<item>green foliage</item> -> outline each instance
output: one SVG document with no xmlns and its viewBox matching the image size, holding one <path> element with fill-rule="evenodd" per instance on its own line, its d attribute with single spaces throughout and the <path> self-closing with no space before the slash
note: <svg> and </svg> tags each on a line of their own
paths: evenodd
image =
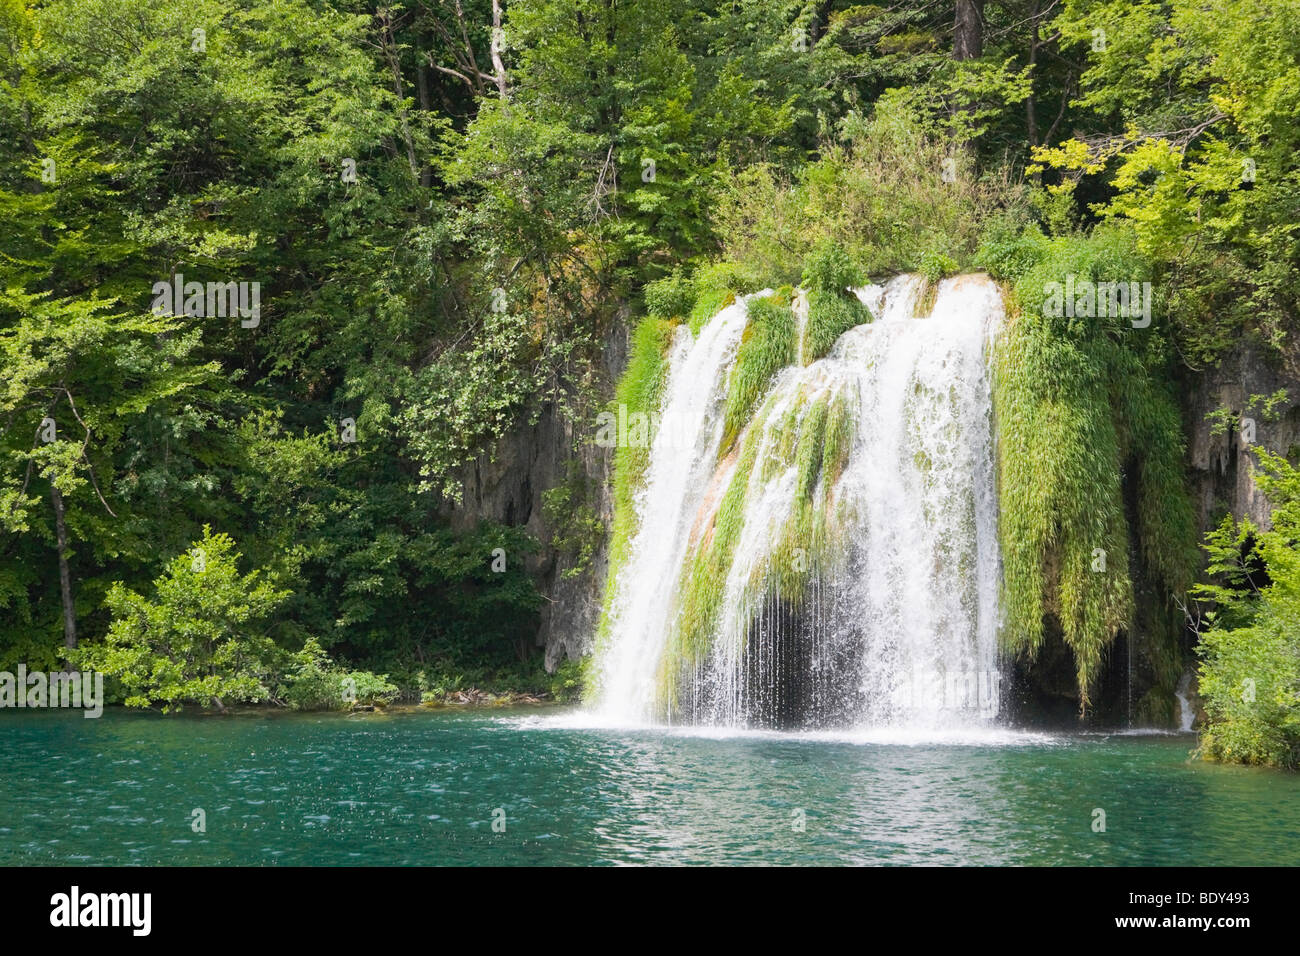
<svg viewBox="0 0 1300 956">
<path fill-rule="evenodd" d="M 809 316 L 804 330 L 803 361 L 808 364 L 825 356 L 843 333 L 858 325 L 870 322 L 872 318 L 869 310 L 851 293 L 827 291 L 816 289 L 807 294 Z"/>
<path fill-rule="evenodd" d="M 1285 405 L 1288 401 L 1288 393 L 1284 387 L 1267 396 L 1259 394 L 1250 396 L 1247 403 L 1247 410 L 1258 409 L 1261 416 L 1265 421 L 1274 422 L 1280 419 L 1279 407 Z"/>
<path fill-rule="evenodd" d="M 958 271 L 957 263 L 949 256 L 933 250 L 927 250 L 922 256 L 917 271 L 921 273 L 931 285 L 937 284 L 943 278 Z"/>
<path fill-rule="evenodd" d="M 485 247 L 456 230 L 495 210 L 489 196 L 475 207 L 449 168 L 435 189 L 436 144 L 464 125 L 467 98 L 436 77 L 426 86 L 427 54 L 450 55 L 438 25 L 456 25 L 449 9 L 396 19 L 357 13 L 346 5 L 295 0 L 269 6 L 214 0 L 80 0 L 50 7 L 3 3 L 0 16 L 0 369 L 0 659 L 58 667 L 63 637 L 52 500 L 57 488 L 66 513 L 73 610 L 82 642 L 91 649 L 111 628 L 104 599 L 139 593 L 207 525 L 230 529 L 248 556 L 285 593 L 257 636 L 286 651 L 313 637 L 343 660 L 375 660 L 400 671 L 470 635 L 459 655 L 511 661 L 530 643 L 539 598 L 517 557 L 533 545 L 514 532 L 450 531 L 432 517 L 442 504 L 420 486 L 456 500 L 464 467 L 525 416 L 563 365 L 582 380 L 582 354 L 595 333 L 591 308 L 573 309 L 575 282 L 552 282 L 551 312 L 536 307 L 537 271 L 524 267 L 513 285 L 503 219 Z M 152 284 L 183 273 L 187 281 L 256 281 L 261 287 L 261 323 L 248 329 L 236 317 L 152 314 Z M 509 546 L 510 571 L 485 578 L 492 536 Z M 558 310 L 594 327 L 561 335 L 544 320 Z M 201 692 L 177 677 L 162 696 Z M 37 430 L 48 416 L 57 438 L 47 443 Z M 241 700 L 254 690 L 246 682 L 225 693 Z M 517 151 L 516 160 L 549 148 L 545 142 Z M 497 285 L 508 287 L 504 310 L 495 309 Z M 340 438 L 349 419 L 356 441 Z M 48 157 L 58 175 L 41 177 Z"/>
<path fill-rule="evenodd" d="M 689 316 L 691 333 L 698 336 L 703 326 L 724 308 L 732 304 L 738 296 L 760 291 L 766 285 L 759 273 L 745 265 L 723 261 L 700 266 L 695 272 L 693 278 L 695 301 Z"/>
<path fill-rule="evenodd" d="M 345 709 L 354 705 L 384 706 L 393 702 L 398 696 L 398 687 L 387 679 L 387 675 L 379 676 L 367 671 L 351 671 L 337 666 L 314 639 L 309 639 L 302 650 L 291 656 L 291 663 L 284 677 L 285 688 L 282 695 L 285 702 L 294 710 L 332 710 Z"/>
<path fill-rule="evenodd" d="M 1199 692 L 1206 704 L 1207 724 L 1201 736 L 1201 748 L 1206 757 L 1226 761 L 1300 769 L 1300 604 L 1300 473 L 1281 457 L 1256 448 L 1262 469 L 1256 479 L 1274 507 L 1271 530 L 1263 531 L 1247 520 L 1225 519 L 1205 536 L 1211 581 L 1193 587 L 1195 597 L 1214 606 L 1205 615 L 1211 626 L 1202 636 L 1200 648 Z"/>
<path fill-rule="evenodd" d="M 1214 436 L 1224 435 L 1236 427 L 1239 417 L 1258 413 L 1265 422 L 1277 422 L 1281 417 L 1278 409 L 1286 404 L 1288 400 L 1287 390 L 1283 388 L 1270 395 L 1254 394 L 1247 399 L 1240 416 L 1230 408 L 1222 406 L 1208 413 L 1204 419 L 1210 423 L 1209 435 Z"/>
<path fill-rule="evenodd" d="M 535 352 L 527 315 L 487 310 L 473 343 L 464 349 L 453 350 L 417 373 L 413 386 L 415 393 L 404 406 L 398 423 L 409 435 L 409 450 L 420 467 L 421 490 L 435 490 L 447 499 L 458 502 L 461 492 L 458 468 L 470 461 L 515 422 L 527 398 L 543 386 L 531 358 Z M 451 426 L 432 430 L 423 426 L 437 417 Z"/>
<path fill-rule="evenodd" d="M 1174 596 L 1186 589 L 1194 569 L 1194 521 L 1183 475 L 1181 419 L 1163 373 L 1166 359 L 1157 327 L 1134 329 L 1125 318 L 1054 317 L 1045 309 L 1047 284 L 1073 275 L 1095 281 L 1137 278 L 1146 268 L 1123 231 L 1098 232 L 1089 237 L 1063 237 L 1040 244 L 1044 256 L 1022 272 L 1014 291 L 1017 314 L 1001 337 L 996 356 L 995 407 L 998 429 L 1000 533 L 1003 562 L 1004 647 L 1013 652 L 1035 656 L 1043 640 L 1045 616 L 1056 617 L 1074 657 L 1081 706 L 1086 707 L 1108 645 L 1135 621 L 1130 559 L 1134 541 L 1147 572 Z M 1130 529 L 1125 512 L 1126 479 L 1136 504 L 1136 524 Z"/>
<path fill-rule="evenodd" d="M 399 688 L 388 679 L 388 675 L 377 675 L 368 671 L 360 670 L 345 671 L 341 672 L 341 681 L 345 686 L 348 697 L 355 696 L 354 704 L 374 706 L 386 706 L 396 700 L 399 694 Z"/>
<path fill-rule="evenodd" d="M 1237 417 L 1231 408 L 1221 407 L 1206 415 L 1206 421 L 1210 423 L 1209 436 L 1214 437 L 1225 435 L 1236 426 Z"/>
<path fill-rule="evenodd" d="M 256 702 L 268 699 L 279 652 L 267 632 L 268 620 L 289 594 L 259 570 L 242 575 L 236 566 L 241 556 L 227 534 L 212 534 L 207 527 L 190 552 L 178 555 L 169 563 L 165 574 L 154 582 L 155 595 L 152 601 L 118 584 L 109 590 L 106 602 L 114 617 L 105 641 L 75 653 L 75 663 L 117 679 L 126 691 L 126 705 L 142 707 L 160 705 L 164 711 L 179 709 L 184 703 Z"/>
<path fill-rule="evenodd" d="M 994 279 L 1013 283 L 1049 254 L 1049 240 L 1037 226 L 1028 226 L 1014 216 L 1003 214 L 991 218 L 984 229 L 976 255 L 975 264 L 989 273 Z"/>
<path fill-rule="evenodd" d="M 667 353 L 676 332 L 676 325 L 649 316 L 641 322 L 634 331 L 628 365 L 617 387 L 612 405 L 615 417 L 624 409 L 627 416 L 637 413 L 649 415 L 657 411 L 667 372 Z M 635 530 L 632 501 L 649 461 L 649 442 L 640 445 L 625 441 L 618 444 L 614 457 L 614 496 L 616 513 L 611 544 L 611 565 L 624 555 L 626 545 Z"/>
<path fill-rule="evenodd" d="M 589 656 L 575 660 L 566 659 L 560 662 L 550 680 L 548 693 L 556 702 L 569 703 L 579 700 L 588 681 L 587 673 L 593 659 Z"/>
<path fill-rule="evenodd" d="M 526 557 L 537 550 L 537 544 L 522 528 L 483 522 L 470 532 L 456 533 L 444 528 L 419 540 L 411 559 L 418 570 L 413 582 L 430 608 L 420 636 L 421 654 L 451 669 L 462 669 L 470 665 L 502 667 L 528 658 L 536 632 L 538 611 L 543 600 L 526 568 Z"/>
<path fill-rule="evenodd" d="M 1246 0 L 1176 0 L 1170 3 L 1129 3 L 1122 0 L 1069 0 L 1055 22 L 1065 47 L 1084 56 L 1079 103 L 1091 123 L 1105 122 L 1109 135 L 1080 136 L 1038 153 L 1038 159 L 1062 179 L 1055 191 L 1066 194 L 1104 180 L 1106 201 L 1093 204 L 1094 214 L 1131 222 L 1139 249 L 1159 265 L 1168 291 L 1169 314 L 1184 354 L 1195 364 L 1211 362 L 1236 343 L 1244 330 L 1279 346 L 1297 312 L 1298 237 L 1294 226 L 1296 154 L 1300 133 L 1294 121 L 1296 84 L 1300 79 L 1300 41 L 1289 25 L 1300 12 L 1294 0 L 1271 5 L 1267 17 Z M 1100 28 L 1109 40 L 1099 46 L 1091 41 Z"/>
<path fill-rule="evenodd" d="M 642 290 L 648 314 L 654 317 L 668 319 L 684 317 L 689 314 L 694 304 L 696 294 L 694 282 L 688 278 L 678 269 L 668 276 L 647 284 Z"/>
<path fill-rule="evenodd" d="M 614 407 L 654 412 L 675 320 L 695 333 L 735 296 L 805 283 L 810 312 L 799 344 L 784 300 L 760 303 L 727 398 L 729 451 L 791 351 L 812 362 L 867 314 L 843 289 L 868 276 L 919 270 L 930 280 L 980 266 L 1028 295 L 1004 345 L 1011 373 L 999 409 L 1027 463 L 1004 491 L 1034 502 L 1012 570 L 1020 620 L 1037 608 L 1028 579 L 1048 579 L 1038 603 L 1079 608 L 1072 634 L 1090 662 L 1127 612 L 1126 590 L 1077 577 L 1085 537 L 1122 545 L 1115 509 L 1119 472 L 1136 488 L 1136 545 L 1170 588 L 1185 576 L 1178 448 L 1170 390 L 1173 354 L 1202 367 L 1249 334 L 1282 345 L 1297 312 L 1296 158 L 1297 0 L 1259 11 L 1245 0 L 1069 0 L 1032 9 L 986 5 L 983 56 L 954 61 L 950 8 L 850 3 L 536 0 L 505 4 L 500 77 L 491 52 L 493 5 L 484 0 L 374 10 L 335 0 L 78 0 L 41 4 L 0 0 L 0 663 L 62 664 L 61 558 L 72 578 L 71 610 L 88 649 L 115 628 L 104 599 L 142 592 L 205 527 L 225 528 L 282 592 L 259 637 L 284 654 L 313 638 L 339 660 L 388 670 L 405 687 L 422 672 L 540 682 L 531 641 L 539 598 L 518 557 L 535 546 L 521 531 L 477 524 L 464 481 L 509 435 L 549 408 L 576 424 L 604 406 L 602 349 L 624 304 L 643 298 L 647 312 Z M 1166 334 L 1048 322 L 1030 306 L 1067 255 L 1102 256 L 1106 230 L 1082 239 L 1098 218 L 1121 224 L 1160 295 Z M 151 285 L 183 273 L 188 281 L 259 281 L 262 321 L 251 330 L 226 317 L 152 314 Z M 549 492 L 544 509 L 573 571 L 589 563 L 597 529 L 576 488 Z M 615 451 L 613 565 L 625 551 L 647 449 Z M 491 578 L 488 554 L 504 546 L 510 570 Z M 1275 395 L 1250 397 L 1266 419 L 1281 405 Z M 66 546 L 56 545 L 56 506 L 65 512 Z M 1070 465 L 1045 461 L 1056 440 Z M 1041 460 L 1050 486 L 1030 485 Z"/>
<path fill-rule="evenodd" d="M 729 378 L 724 414 L 723 436 L 719 448 L 719 456 L 723 457 L 729 453 L 750 416 L 755 405 L 766 391 L 777 372 L 795 361 L 797 350 L 795 319 L 791 308 L 774 297 L 751 300 L 748 304 L 749 317 Z"/>
<path fill-rule="evenodd" d="M 966 152 L 957 151 L 908 104 L 887 97 L 880 100 L 870 121 L 852 114 L 843 122 L 840 141 L 826 144 L 820 159 L 801 168 L 793 177 L 773 167 L 756 166 L 741 173 L 713 213 L 726 256 L 780 282 L 796 283 L 809 268 L 811 277 L 821 276 L 830 249 L 848 272 L 843 275 L 876 275 L 919 270 L 927 252 L 947 256 L 958 270 L 973 265 L 983 221 L 1000 211 L 1015 210 L 1024 218 L 1021 191 L 1004 178 L 979 179 Z"/>
<path fill-rule="evenodd" d="M 544 492 L 542 496 L 543 515 L 552 529 L 550 546 L 568 565 L 560 575 L 564 578 L 575 578 L 587 571 L 605 538 L 605 524 L 589 503 L 595 492 L 585 475 L 572 467 L 566 481 Z"/>
<path fill-rule="evenodd" d="M 823 239 L 813 248 L 805 262 L 802 278 L 802 286 L 807 289 L 843 295 L 848 289 L 863 285 L 867 277 L 842 248 L 829 239 Z"/>
<path fill-rule="evenodd" d="M 427 705 L 470 703 L 501 705 L 519 702 L 521 698 L 549 699 L 561 703 L 573 702 L 579 698 L 587 681 L 592 658 L 588 656 L 577 660 L 564 660 L 557 665 L 554 673 L 547 674 L 540 659 L 536 657 L 506 665 L 489 667 L 470 666 L 463 669 L 428 667 L 415 672 L 410 683 L 420 691 L 418 700 Z"/>
<path fill-rule="evenodd" d="M 315 639 L 309 639 L 302 649 L 291 657 L 291 662 L 284 677 L 285 687 L 282 696 L 288 706 L 296 710 L 321 710 L 342 709 L 346 706 L 344 689 L 340 674 L 327 653 Z"/>
</svg>

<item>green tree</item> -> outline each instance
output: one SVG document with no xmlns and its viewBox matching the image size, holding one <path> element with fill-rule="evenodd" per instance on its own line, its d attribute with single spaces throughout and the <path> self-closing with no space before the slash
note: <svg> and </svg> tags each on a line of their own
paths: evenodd
<svg viewBox="0 0 1300 956">
<path fill-rule="evenodd" d="M 190 551 L 174 557 L 154 584 L 153 598 L 147 598 L 119 584 L 110 589 L 106 601 L 114 619 L 104 642 L 80 650 L 74 657 L 78 664 L 119 680 L 125 690 L 127 706 L 161 706 L 164 711 L 176 710 L 186 702 L 210 703 L 223 710 L 227 702 L 255 702 L 269 699 L 281 652 L 268 635 L 269 619 L 290 595 L 259 569 L 241 575 L 238 566 L 240 557 L 230 536 L 205 529 Z"/>
<path fill-rule="evenodd" d="M 1132 222 L 1141 250 L 1156 262 L 1185 360 L 1196 366 L 1213 361 L 1246 330 L 1279 345 L 1296 316 L 1300 248 L 1295 217 L 1298 189 L 1300 129 L 1294 121 L 1300 77 L 1300 40 L 1292 26 L 1300 12 L 1296 0 L 1276 0 L 1262 5 L 1244 0 L 1129 2 L 1125 0 L 1068 0 L 1054 23 L 1065 45 L 1085 59 L 1079 103 L 1089 114 L 1091 130 L 1039 153 L 1040 160 L 1063 176 L 1053 190 L 1071 195 L 1088 191 L 1099 200 L 1090 204 L 1096 214 Z"/>
</svg>

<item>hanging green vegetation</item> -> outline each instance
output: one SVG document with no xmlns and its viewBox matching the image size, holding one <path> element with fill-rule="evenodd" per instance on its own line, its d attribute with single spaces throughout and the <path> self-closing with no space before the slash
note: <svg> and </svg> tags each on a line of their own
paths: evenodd
<svg viewBox="0 0 1300 956">
<path fill-rule="evenodd" d="M 719 466 L 727 487 L 716 510 L 699 529 L 680 581 L 678 612 L 659 669 L 660 707 L 668 714 L 677 707 L 678 679 L 702 662 L 720 628 L 728 582 L 735 561 L 753 556 L 735 553 L 752 496 L 793 468 L 795 487 L 792 510 L 779 527 L 769 548 L 753 563 L 733 611 L 743 623 L 758 611 L 761 599 L 776 594 L 788 607 L 802 604 L 813 576 L 831 567 L 837 554 L 843 554 L 830 494 L 847 464 L 854 424 L 851 407 L 843 393 L 803 388 L 795 396 L 770 395 L 745 429 L 733 461 Z"/>
<path fill-rule="evenodd" d="M 610 411 L 617 422 L 627 421 L 632 414 L 650 415 L 656 412 L 668 370 L 667 355 L 677 328 L 675 321 L 649 316 L 640 322 L 633 334 L 628 365 L 617 387 Z M 614 454 L 613 479 L 614 514 L 609 553 L 609 571 L 598 641 L 605 637 L 618 572 L 626 560 L 630 543 L 636 529 L 635 494 L 641 483 L 650 458 L 649 441 L 628 442 L 626 435 L 619 435 Z"/>
<path fill-rule="evenodd" d="M 1055 617 L 1074 656 L 1080 703 L 1086 709 L 1108 645 L 1135 620 L 1130 554 L 1139 554 L 1146 572 L 1174 595 L 1186 589 L 1194 569 L 1194 522 L 1183 475 L 1180 419 L 1164 378 L 1166 339 L 1158 326 L 1144 326 L 1142 317 L 1091 314 L 1101 310 L 1080 300 L 1079 310 L 1053 307 L 1055 284 L 1074 289 L 1075 283 L 1141 280 L 1149 274 L 1125 229 L 1098 230 L 1091 235 L 1046 239 L 1031 230 L 1015 254 L 1000 248 L 998 262 L 1019 262 L 1014 289 L 1013 315 L 997 346 L 995 379 L 1001 543 L 1004 567 L 1005 649 L 1033 656 L 1043 642 L 1045 617 Z M 1131 530 L 1125 515 L 1125 482 L 1135 491 L 1136 524 Z"/>
<path fill-rule="evenodd" d="M 800 351 L 803 365 L 807 365 L 825 356 L 840 336 L 849 329 L 872 320 L 870 312 L 850 290 L 867 282 L 866 274 L 840 245 L 830 240 L 821 240 L 806 259 L 801 284 L 806 291 L 807 314 Z"/>
<path fill-rule="evenodd" d="M 790 291 L 788 287 L 776 296 L 749 301 L 749 318 L 729 380 L 724 417 L 724 429 L 719 451 L 720 458 L 730 452 L 755 405 L 769 386 L 777 372 L 795 361 L 797 348 L 795 318 L 790 306 Z"/>
<path fill-rule="evenodd" d="M 668 371 L 668 354 L 678 326 L 685 320 L 693 336 L 698 336 L 704 325 L 740 295 L 759 290 L 762 279 L 751 269 L 726 262 L 698 267 L 689 278 L 679 270 L 646 286 L 644 295 L 648 314 L 634 331 L 628 365 L 616 389 L 610 412 L 626 419 L 638 412 L 652 417 L 658 410 Z M 635 496 L 643 482 L 650 455 L 650 440 L 633 442 L 620 437 L 614 456 L 613 479 L 614 516 L 609 544 L 609 566 L 596 642 L 597 654 L 608 638 L 619 572 L 625 564 L 637 526 Z M 788 350 L 793 350 L 793 322 L 788 310 L 789 290 L 785 291 L 783 310 L 789 319 Z M 588 672 L 586 694 L 594 693 L 595 670 Z M 754 320 L 751 302 L 751 325 Z"/>
<path fill-rule="evenodd" d="M 805 365 L 824 357 L 843 333 L 859 325 L 871 322 L 873 317 L 866 306 L 849 292 L 840 293 L 813 289 L 807 293 L 809 313 L 804 332 L 803 361 Z"/>
<path fill-rule="evenodd" d="M 747 433 L 728 481 L 726 491 L 709 525 L 701 529 L 694 545 L 695 550 L 684 566 L 681 595 L 676 618 L 658 671 L 659 701 L 662 708 L 669 712 L 677 708 L 677 680 L 683 668 L 691 667 L 702 658 L 719 621 L 728 576 L 738 539 L 743 528 L 746 496 L 761 441 L 760 429 L 754 428 Z"/>
<path fill-rule="evenodd" d="M 832 567 L 835 555 L 843 553 L 839 517 L 831 506 L 831 494 L 847 463 L 855 425 L 852 406 L 841 391 L 809 398 L 802 395 L 779 425 L 777 449 L 763 462 L 762 480 L 769 481 L 791 466 L 796 470 L 793 509 L 777 536 L 756 593 L 773 593 L 789 604 L 798 605 L 804 601 L 810 579 Z"/>
</svg>

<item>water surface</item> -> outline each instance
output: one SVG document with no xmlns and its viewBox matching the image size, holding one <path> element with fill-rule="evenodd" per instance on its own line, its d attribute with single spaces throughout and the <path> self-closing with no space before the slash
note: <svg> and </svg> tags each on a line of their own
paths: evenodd
<svg viewBox="0 0 1300 956">
<path fill-rule="evenodd" d="M 999 732 L 932 739 L 919 735 L 738 733 L 596 728 L 555 709 L 336 715 L 263 714 L 226 717 L 152 715 L 110 709 L 98 720 L 57 712 L 0 714 L 0 864 L 428 865 L 433 864 L 740 864 L 1300 865 L 1300 777 L 1266 770 L 1212 765 L 1188 758 L 1195 738 L 1175 735 L 1056 736 Z M 194 809 L 204 810 L 207 832 L 193 832 Z M 1092 831 L 1096 809 L 1105 810 L 1106 832 Z M 505 832 L 493 832 L 494 809 L 504 811 Z"/>
</svg>

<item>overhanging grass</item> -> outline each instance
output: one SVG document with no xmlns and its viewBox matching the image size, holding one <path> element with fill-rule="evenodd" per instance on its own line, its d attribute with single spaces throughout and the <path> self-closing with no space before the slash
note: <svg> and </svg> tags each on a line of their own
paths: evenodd
<svg viewBox="0 0 1300 956">
<path fill-rule="evenodd" d="M 794 316 L 787 300 L 774 296 L 749 302 L 749 319 L 730 375 L 724 415 L 723 437 L 719 449 L 720 458 L 729 453 L 750 416 L 755 405 L 767 389 L 776 373 L 796 360 L 796 325 Z"/>
<path fill-rule="evenodd" d="M 764 559 L 756 564 L 744 585 L 739 607 L 731 609 L 742 616 L 755 613 L 764 596 L 778 594 L 785 605 L 799 605 L 805 600 L 811 579 L 834 564 L 836 554 L 843 554 L 842 537 L 830 505 L 831 492 L 847 462 L 853 430 L 852 408 L 844 398 L 823 393 L 814 398 L 801 397 L 788 406 L 778 420 L 773 420 L 775 397 L 769 397 L 743 434 L 728 486 L 710 523 L 702 529 L 681 576 L 677 614 L 657 675 L 661 710 L 668 715 L 677 708 L 680 679 L 703 663 L 722 624 L 727 581 L 738 556 L 735 549 L 744 527 L 749 497 L 793 467 L 796 475 L 790 513 L 776 531 L 776 538 Z"/>
<path fill-rule="evenodd" d="M 994 401 L 998 428 L 999 529 L 1003 566 L 1004 649 L 1032 657 L 1042 644 L 1045 614 L 1057 617 L 1074 656 L 1080 705 L 1087 707 L 1107 649 L 1121 630 L 1134 631 L 1136 609 L 1129 560 L 1132 531 L 1137 533 L 1143 565 L 1166 593 L 1178 595 L 1188 586 L 1195 560 L 1194 521 L 1183 475 L 1181 423 L 1162 376 L 1162 339 L 1158 331 L 1133 329 L 1126 318 L 1053 318 L 1042 313 L 1044 284 L 1072 275 L 1095 279 L 1128 278 L 1143 268 L 1123 235 L 1099 234 L 1040 243 L 1017 281 L 1013 315 L 996 348 Z M 1131 530 L 1125 513 L 1123 476 L 1136 483 L 1137 522 Z M 1172 673 L 1162 649 L 1151 650 L 1156 680 L 1169 680 Z M 1171 639 L 1155 626 L 1143 639 L 1154 642 Z"/>
<path fill-rule="evenodd" d="M 852 328 L 872 321 L 872 314 L 857 298 L 847 291 L 842 293 L 813 289 L 808 294 L 809 314 L 804 333 L 803 362 L 808 364 L 826 356 L 842 334 Z"/>
</svg>

